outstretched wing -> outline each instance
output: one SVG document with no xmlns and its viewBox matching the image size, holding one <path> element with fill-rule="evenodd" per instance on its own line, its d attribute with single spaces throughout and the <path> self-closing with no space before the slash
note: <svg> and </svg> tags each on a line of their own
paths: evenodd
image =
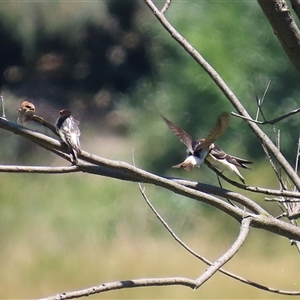
<svg viewBox="0 0 300 300">
<path fill-rule="evenodd" d="M 189 134 L 179 127 L 177 126 L 162 115 L 161 116 L 170 129 L 180 140 L 188 149 L 191 153 L 194 153 L 193 146 L 195 143 L 192 138 Z"/>
<path fill-rule="evenodd" d="M 212 143 L 222 135 L 227 128 L 228 127 L 230 114 L 227 112 L 223 112 L 218 118 L 217 122 L 213 128 L 209 133 L 203 142 L 200 143 L 195 150 L 196 151 L 202 149 L 200 148 L 205 148 L 209 147 Z"/>
</svg>

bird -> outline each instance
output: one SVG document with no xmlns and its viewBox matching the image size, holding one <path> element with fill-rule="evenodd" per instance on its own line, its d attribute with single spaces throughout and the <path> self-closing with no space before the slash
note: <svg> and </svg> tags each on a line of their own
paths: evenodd
<svg viewBox="0 0 300 300">
<path fill-rule="evenodd" d="M 72 162 L 73 164 L 77 164 L 78 160 L 77 156 L 81 151 L 80 143 L 79 138 L 80 136 L 79 121 L 75 119 L 72 115 L 70 110 L 66 109 L 62 109 L 59 113 L 59 117 L 56 122 L 55 126 L 58 134 L 64 143 L 68 146 L 70 153 L 72 157 Z"/>
<path fill-rule="evenodd" d="M 199 168 L 203 160 L 222 172 L 227 170 L 232 172 L 236 174 L 245 185 L 244 177 L 240 173 L 237 167 L 247 169 L 251 169 L 246 165 L 254 163 L 251 161 L 237 157 L 231 155 L 226 153 L 213 142 L 226 130 L 229 122 L 229 114 L 225 112 L 220 115 L 216 124 L 205 139 L 201 139 L 194 141 L 191 136 L 182 129 L 164 117 L 162 116 L 165 121 L 171 130 L 187 147 L 187 157 L 183 163 L 174 166 L 172 167 L 179 168 L 183 168 L 188 171 L 191 171 L 193 167 L 198 166 Z"/>
<path fill-rule="evenodd" d="M 173 123 L 162 115 L 161 116 L 170 129 L 180 140 L 187 148 L 187 156 L 185 160 L 181 163 L 172 167 L 175 168 L 183 168 L 188 171 L 191 171 L 195 166 L 200 167 L 201 163 L 202 163 L 209 152 L 209 148 L 213 142 L 221 136 L 228 126 L 229 122 L 229 112 L 224 112 L 219 116 L 217 121 L 214 127 L 209 133 L 206 138 L 197 140 L 195 140 L 185 131 Z"/>
<path fill-rule="evenodd" d="M 19 110 L 19 116 L 16 123 L 32 130 L 39 132 L 51 137 L 56 138 L 58 137 L 55 126 L 54 126 L 43 118 L 37 115 L 36 116 L 36 112 L 35 105 L 27 100 L 22 102 L 20 107 Z"/>
<path fill-rule="evenodd" d="M 205 159 L 205 161 L 209 163 L 215 168 L 221 171 L 222 172 L 227 170 L 232 172 L 236 174 L 243 184 L 245 184 L 245 180 L 244 178 L 239 171 L 237 167 L 243 168 L 246 169 L 251 169 L 246 165 L 254 163 L 253 162 L 248 160 L 233 156 L 224 152 L 223 150 L 213 143 L 209 146 L 209 151 Z"/>
</svg>

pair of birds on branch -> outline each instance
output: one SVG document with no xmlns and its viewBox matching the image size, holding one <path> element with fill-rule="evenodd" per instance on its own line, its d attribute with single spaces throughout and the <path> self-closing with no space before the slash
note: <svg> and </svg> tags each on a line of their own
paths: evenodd
<svg viewBox="0 0 300 300">
<path fill-rule="evenodd" d="M 72 159 L 72 164 L 77 164 L 78 159 L 77 156 L 81 150 L 79 138 L 80 136 L 79 121 L 74 118 L 69 110 L 63 109 L 59 112 L 59 116 L 54 126 L 43 118 L 37 115 L 36 114 L 35 105 L 28 101 L 23 101 L 19 109 L 19 116 L 17 120 L 17 123 L 32 130 L 37 131 L 51 137 L 55 138 L 60 137 L 63 142 L 68 146 Z"/>
<path fill-rule="evenodd" d="M 241 158 L 230 155 L 226 153 L 213 142 L 220 137 L 228 127 L 229 121 L 229 113 L 225 112 L 219 116 L 214 127 L 204 139 L 194 140 L 189 134 L 179 127 L 163 116 L 162 117 L 170 129 L 180 140 L 187 148 L 187 157 L 183 162 L 172 167 L 177 168 L 183 168 L 188 171 L 191 171 L 195 166 L 199 167 L 204 160 L 214 167 L 222 172 L 227 170 L 235 173 L 244 184 L 245 184 L 244 178 L 239 171 L 237 167 L 249 169 L 248 164 L 252 164 L 252 162 Z"/>
<path fill-rule="evenodd" d="M 173 166 L 176 168 L 183 168 L 188 171 L 191 171 L 195 166 L 199 167 L 204 160 L 214 167 L 222 172 L 226 170 L 230 171 L 236 174 L 243 183 L 245 182 L 237 167 L 249 169 L 248 164 L 252 164 L 252 162 L 247 160 L 230 155 L 226 153 L 216 145 L 214 143 L 225 131 L 229 123 L 229 113 L 222 113 L 219 117 L 215 126 L 204 139 L 194 140 L 189 134 L 166 118 L 162 116 L 163 119 L 170 129 L 180 140 L 187 148 L 187 156 L 183 163 Z M 71 114 L 70 110 L 64 109 L 59 112 L 59 117 L 56 122 L 55 126 L 36 114 L 34 104 L 28 101 L 23 101 L 19 110 L 19 116 L 17 123 L 31 129 L 55 138 L 59 136 L 64 143 L 68 146 L 72 159 L 73 164 L 77 164 L 77 154 L 81 152 L 80 148 L 79 135 L 80 137 L 79 122 Z"/>
</svg>

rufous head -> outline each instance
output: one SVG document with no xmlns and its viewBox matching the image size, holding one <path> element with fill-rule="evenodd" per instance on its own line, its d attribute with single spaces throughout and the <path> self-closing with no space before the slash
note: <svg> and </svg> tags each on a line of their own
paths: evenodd
<svg viewBox="0 0 300 300">
<path fill-rule="evenodd" d="M 21 105 L 19 109 L 20 112 L 27 113 L 34 113 L 35 111 L 35 105 L 32 103 L 28 101 L 23 101 L 21 104 Z"/>
</svg>

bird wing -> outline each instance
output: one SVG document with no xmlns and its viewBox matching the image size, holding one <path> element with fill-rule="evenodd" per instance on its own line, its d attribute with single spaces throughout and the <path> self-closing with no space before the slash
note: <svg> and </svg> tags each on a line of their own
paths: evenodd
<svg viewBox="0 0 300 300">
<path fill-rule="evenodd" d="M 78 124 L 78 121 L 76 120 L 71 116 L 67 118 L 66 118 L 62 125 L 61 126 L 60 130 L 62 139 L 72 148 L 76 150 L 78 152 L 80 152 L 80 141 L 79 143 L 80 130 L 77 124 Z"/>
<path fill-rule="evenodd" d="M 221 149 L 218 146 L 214 145 L 214 146 L 209 153 L 217 159 L 225 159 L 230 163 L 238 167 L 244 168 L 246 169 L 250 169 L 247 165 L 247 164 L 251 164 L 254 162 L 237 157 L 231 155 L 226 153 Z"/>
<path fill-rule="evenodd" d="M 249 164 L 253 164 L 253 162 L 237 157 L 227 154 L 227 158 L 226 156 L 227 161 L 228 161 L 233 164 L 239 167 L 247 169 L 252 169 L 246 165 Z"/>
<path fill-rule="evenodd" d="M 222 135 L 227 128 L 229 123 L 229 116 L 230 116 L 228 112 L 223 112 L 218 118 L 218 119 L 215 125 L 204 140 L 204 141 L 199 144 L 196 148 L 195 151 L 208 147 L 217 139 Z"/>
<path fill-rule="evenodd" d="M 180 140 L 188 149 L 191 153 L 194 153 L 193 146 L 195 143 L 191 136 L 185 131 L 179 127 L 177 126 L 162 115 L 161 116 L 170 129 Z"/>
<path fill-rule="evenodd" d="M 225 159 L 227 156 L 227 154 L 220 148 L 214 144 L 213 146 L 214 146 L 210 151 L 209 153 L 217 159 L 219 160 L 221 159 Z"/>
</svg>

